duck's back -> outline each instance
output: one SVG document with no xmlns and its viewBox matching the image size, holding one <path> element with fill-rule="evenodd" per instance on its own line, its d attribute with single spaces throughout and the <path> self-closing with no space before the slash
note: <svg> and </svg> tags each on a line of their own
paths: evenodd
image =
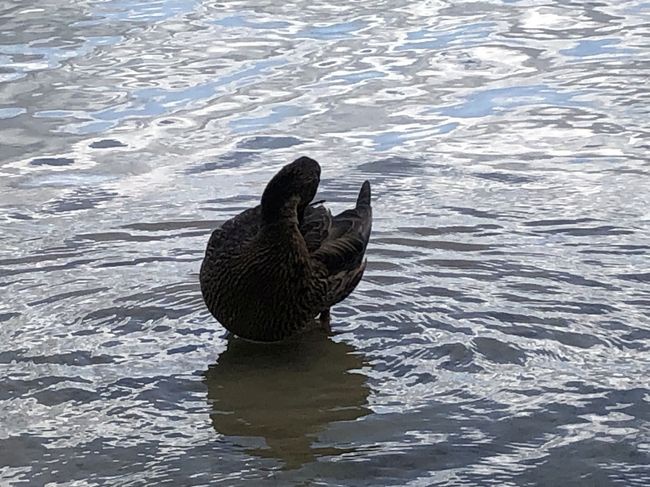
<svg viewBox="0 0 650 487">
<path fill-rule="evenodd" d="M 259 204 L 258 206 L 248 209 L 223 223 L 221 227 L 213 231 L 208 243 L 206 250 L 206 258 L 213 259 L 227 258 L 240 250 L 243 246 L 257 235 L 261 224 L 260 209 Z"/>
</svg>

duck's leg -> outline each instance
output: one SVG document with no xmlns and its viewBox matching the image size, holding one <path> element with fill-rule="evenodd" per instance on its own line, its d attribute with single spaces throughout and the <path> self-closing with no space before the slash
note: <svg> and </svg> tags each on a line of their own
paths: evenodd
<svg viewBox="0 0 650 487">
<path fill-rule="evenodd" d="M 330 310 L 328 307 L 328 309 L 321 311 L 319 315 L 319 319 L 321 328 L 326 332 L 329 333 L 331 332 L 330 319 Z"/>
</svg>

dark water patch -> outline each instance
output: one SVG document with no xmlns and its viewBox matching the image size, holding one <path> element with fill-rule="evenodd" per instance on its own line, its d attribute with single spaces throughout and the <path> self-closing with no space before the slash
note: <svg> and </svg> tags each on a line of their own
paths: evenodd
<svg viewBox="0 0 650 487">
<path fill-rule="evenodd" d="M 597 226 L 599 227 L 585 228 L 579 228 L 575 227 L 565 228 L 560 228 L 548 230 L 539 230 L 534 233 L 563 234 L 574 236 L 605 236 L 612 235 L 610 236 L 623 235 L 630 235 L 635 233 L 634 231 L 622 229 L 614 226 Z"/>
<path fill-rule="evenodd" d="M 433 228 L 419 227 L 398 227 L 397 229 L 402 232 L 415 234 L 421 236 L 433 236 L 453 234 L 466 234 L 479 233 L 485 230 L 497 230 L 502 228 L 501 226 L 492 224 L 482 224 L 484 225 L 466 226 L 453 226 Z"/>
<path fill-rule="evenodd" d="M 498 293 L 497 295 L 499 298 L 509 302 L 518 303 L 544 303 L 545 301 L 538 298 L 534 298 L 524 295 L 520 295 L 509 293 Z"/>
<path fill-rule="evenodd" d="M 539 305 L 534 308 L 543 311 L 587 315 L 604 315 L 617 312 L 619 309 L 613 306 L 600 303 L 577 302 L 573 301 L 560 301 L 562 302 L 551 303 L 545 306 Z"/>
<path fill-rule="evenodd" d="M 59 301 L 71 298 L 86 296 L 92 295 L 100 292 L 108 290 L 110 288 L 104 287 L 82 290 L 71 291 L 57 294 L 38 300 L 27 303 L 28 306 L 36 306 L 44 304 L 50 304 Z"/>
<path fill-rule="evenodd" d="M 650 350 L 650 329 L 633 329 L 626 333 L 621 335 L 620 338 L 624 343 L 625 346 L 632 348 L 636 348 L 642 351 L 646 351 Z"/>
<path fill-rule="evenodd" d="M 167 379 L 163 376 L 155 376 L 153 377 L 124 377 L 117 380 L 113 385 L 118 388 L 123 388 L 129 390 L 138 390 L 143 388 L 148 385 L 153 384 L 162 379 Z"/>
<path fill-rule="evenodd" d="M 422 306 L 419 302 L 416 308 L 419 312 L 425 311 L 426 315 L 415 321 L 418 327 L 418 332 L 422 333 L 422 329 L 431 330 L 436 330 L 445 331 L 454 334 L 460 333 L 469 337 L 474 335 L 474 330 L 468 320 L 459 320 L 455 318 L 454 313 L 458 311 L 458 307 L 454 307 L 454 309 L 450 309 L 433 306 L 429 304 Z M 436 314 L 445 318 L 437 319 L 431 315 Z"/>
<path fill-rule="evenodd" d="M 5 350 L 7 351 L 0 352 L 0 363 L 4 364 L 8 364 L 13 361 L 17 361 L 27 349 L 23 348 L 24 349 Z"/>
<path fill-rule="evenodd" d="M 438 297 L 453 298 L 455 301 L 471 303 L 482 303 L 486 300 L 476 297 L 468 296 L 465 292 L 441 287 L 431 286 L 418 287 L 417 294 L 418 296 L 427 297 L 432 297 L 434 296 Z"/>
<path fill-rule="evenodd" d="M 491 245 L 465 243 L 449 241 L 419 240 L 402 237 L 386 237 L 378 239 L 374 239 L 374 243 L 382 244 L 397 245 L 414 248 L 424 248 L 434 250 L 448 250 L 462 252 L 475 252 L 489 250 L 494 247 Z"/>
<path fill-rule="evenodd" d="M 17 220 L 23 220 L 25 221 L 34 220 L 34 217 L 31 216 L 23 213 L 12 213 L 8 215 L 8 219 L 9 218 Z"/>
<path fill-rule="evenodd" d="M 584 248 L 577 251 L 581 254 L 594 255 L 645 255 L 650 251 L 650 247 L 642 246 L 630 246 L 610 244 L 603 249 L 596 244 L 592 244 L 592 248 Z"/>
<path fill-rule="evenodd" d="M 383 274 L 371 275 L 369 274 L 364 278 L 369 282 L 380 285 L 389 285 L 405 284 L 415 282 L 417 281 L 414 278 L 402 275 L 395 275 Z"/>
<path fill-rule="evenodd" d="M 579 218 L 577 219 L 560 219 L 540 220 L 536 220 L 532 221 L 522 222 L 522 225 L 529 226 L 552 226 L 573 225 L 583 223 L 590 223 L 595 222 L 600 220 L 589 218 Z"/>
<path fill-rule="evenodd" d="M 258 136 L 244 139 L 237 144 L 237 147 L 241 149 L 256 150 L 261 150 L 266 149 L 271 150 L 291 147 L 297 145 L 303 144 L 304 142 L 298 138 L 292 137 Z"/>
<path fill-rule="evenodd" d="M 122 147 L 127 147 L 127 145 L 117 140 L 113 139 L 103 139 L 96 141 L 92 142 L 89 146 L 91 148 L 98 149 L 102 149 Z"/>
<path fill-rule="evenodd" d="M 477 260 L 449 259 L 422 259 L 417 262 L 427 270 L 422 271 L 423 276 L 434 276 L 440 279 L 451 279 L 466 278 L 482 282 L 492 282 L 501 279 L 502 275 L 491 263 Z"/>
<path fill-rule="evenodd" d="M 36 158 L 31 161 L 30 160 L 30 164 L 36 166 L 53 166 L 57 167 L 64 166 L 68 166 L 74 164 L 74 159 L 61 157 L 57 158 L 43 157 L 45 158 Z"/>
<path fill-rule="evenodd" d="M 377 288 L 372 289 L 367 289 L 363 290 L 363 294 L 369 297 L 374 299 L 381 300 L 381 302 L 390 304 L 394 301 L 396 297 L 395 293 L 385 289 Z M 370 317 L 366 319 L 374 319 Z M 370 308 L 374 310 L 376 308 Z"/>
<path fill-rule="evenodd" d="M 650 460 L 650 456 L 640 451 L 636 446 L 626 438 L 620 443 L 605 439 L 585 439 L 568 445 L 563 445 L 551 451 L 542 459 L 525 461 L 525 463 L 533 467 L 515 476 L 523 485 L 538 485 L 539 479 L 544 478 L 548 485 L 590 485 L 608 487 L 613 487 L 623 485 L 634 487 L 642 487 L 650 478 L 645 469 L 637 466 Z"/>
<path fill-rule="evenodd" d="M 528 176 L 515 175 L 515 174 L 499 172 L 491 172 L 487 173 L 474 173 L 474 176 L 478 178 L 494 181 L 509 184 L 523 184 L 533 182 L 538 180 L 539 178 Z"/>
<path fill-rule="evenodd" d="M 14 436 L 0 439 L 0 450 L 3 454 L 3 465 L 10 467 L 20 467 L 33 462 L 32 458 L 44 458 L 48 453 L 47 448 L 44 441 L 31 435 L 22 434 L 19 436 Z"/>
<path fill-rule="evenodd" d="M 641 272 L 637 273 L 631 273 L 617 274 L 612 276 L 622 280 L 637 282 L 642 283 L 650 283 L 650 272 Z"/>
<path fill-rule="evenodd" d="M 447 259 L 423 259 L 418 262 L 425 267 L 441 267 L 457 269 L 470 269 L 491 271 L 494 270 L 494 265 L 491 263 L 484 260 Z"/>
<path fill-rule="evenodd" d="M 96 259 L 80 259 L 72 261 L 59 265 L 53 265 L 38 267 L 33 267 L 7 270 L 0 271 L 0 276 L 4 277 L 14 275 L 30 273 L 45 273 L 76 268 L 92 262 L 96 262 Z"/>
<path fill-rule="evenodd" d="M 18 356 L 14 359 L 18 362 L 23 362 L 37 364 L 51 364 L 77 366 L 85 366 L 99 364 L 110 364 L 116 361 L 115 357 L 102 354 L 94 354 L 89 351 L 79 350 L 77 351 L 53 354 L 49 355 L 28 356 Z"/>
<path fill-rule="evenodd" d="M 144 401 L 156 407 L 157 410 L 166 411 L 178 410 L 177 397 L 187 396 L 189 391 L 193 389 L 204 391 L 204 389 L 198 381 L 192 379 L 177 377 L 158 377 L 155 381 L 148 385 L 148 387 L 140 389 L 135 398 L 136 401 Z M 185 408 L 190 409 L 196 409 L 195 405 L 186 404 Z"/>
<path fill-rule="evenodd" d="M 366 272 L 378 272 L 397 271 L 402 269 L 402 266 L 396 263 L 386 262 L 387 261 L 370 260 L 367 264 Z"/>
<path fill-rule="evenodd" d="M 234 208 L 239 208 L 239 211 L 259 204 L 261 195 L 259 194 L 240 194 L 231 196 L 217 198 L 213 198 L 205 200 L 206 203 L 215 204 L 219 206 L 219 208 L 225 207 L 225 211 L 230 211 Z"/>
<path fill-rule="evenodd" d="M 494 338 L 486 337 L 477 337 L 472 340 L 475 350 L 489 360 L 495 363 L 510 363 L 518 365 L 524 365 L 526 362 L 526 355 L 523 351 L 516 347 L 503 342 Z"/>
<path fill-rule="evenodd" d="M 112 325 L 114 332 L 124 332 L 128 333 L 142 330 L 148 328 L 152 328 L 152 323 L 161 319 L 166 318 L 174 320 L 179 319 L 191 313 L 194 310 L 166 308 L 153 306 L 132 306 L 130 307 L 115 307 L 96 310 L 89 313 L 85 316 L 83 322 L 107 325 Z"/>
<path fill-rule="evenodd" d="M 405 363 L 401 360 L 393 359 L 394 360 L 377 361 L 373 363 L 373 369 L 379 371 L 379 373 L 384 373 L 399 378 L 411 377 L 417 367 L 412 364 Z"/>
<path fill-rule="evenodd" d="M 89 478 L 94 479 L 111 476 L 103 473 L 106 465 L 120 465 L 120 470 L 125 473 L 135 474 L 145 468 L 145 463 L 156 457 L 158 445 L 147 442 L 140 442 L 136 446 L 116 445 L 111 438 L 95 438 L 73 447 L 67 446 L 55 447 L 49 444 L 53 441 L 44 437 L 25 435 L 19 435 L 0 440 L 0 449 L 7 454 L 3 456 L 3 463 L 10 467 L 30 467 L 29 482 L 39 485 L 70 482 L 77 480 L 82 481 Z"/>
<path fill-rule="evenodd" d="M 211 161 L 205 162 L 197 166 L 192 167 L 186 170 L 186 174 L 197 174 L 222 169 L 228 169 L 245 166 L 257 159 L 260 156 L 254 151 L 235 151 L 218 157 L 215 161 Z"/>
<path fill-rule="evenodd" d="M 201 260 L 201 258 L 193 258 L 185 259 L 177 257 L 142 257 L 131 260 L 116 261 L 110 262 L 104 262 L 96 265 L 93 267 L 100 268 L 132 267 L 132 266 L 143 264 L 155 262 L 192 262 Z"/>
<path fill-rule="evenodd" d="M 459 214 L 479 218 L 492 220 L 507 219 L 511 219 L 514 217 L 512 215 L 505 213 L 494 213 L 489 211 L 481 210 L 473 208 L 461 207 L 444 207 L 444 208 L 452 211 Z"/>
<path fill-rule="evenodd" d="M 24 257 L 5 259 L 0 260 L 0 266 L 4 266 L 26 264 L 32 264 L 65 258 L 78 256 L 82 254 L 78 252 L 55 252 L 42 254 L 44 253 L 29 255 Z M 2 271 L 0 271 L 0 275 L 2 275 Z"/>
<path fill-rule="evenodd" d="M 4 322 L 20 316 L 20 313 L 15 312 L 11 312 L 9 313 L 0 313 L 0 322 Z"/>
<path fill-rule="evenodd" d="M 555 341 L 562 344 L 582 349 L 588 349 L 597 346 L 606 346 L 607 344 L 602 340 L 588 333 L 580 333 L 555 329 L 550 329 L 537 325 L 522 325 L 513 323 L 506 326 L 498 324 L 492 323 L 489 325 L 496 328 L 503 333 L 526 338 L 537 339 L 543 342 L 547 340 Z M 543 353 L 542 349 L 532 349 L 531 353 Z"/>
<path fill-rule="evenodd" d="M 557 298 L 549 299 L 543 299 L 526 295 L 521 295 L 509 293 L 498 293 L 497 296 L 509 302 L 530 304 L 532 309 L 548 312 L 593 315 L 603 315 L 620 311 L 617 307 L 601 303 L 582 302 L 566 300 L 558 300 Z M 552 294 L 544 292 L 543 294 Z"/>
<path fill-rule="evenodd" d="M 491 318 L 499 322 L 518 324 L 534 324 L 543 325 L 546 327 L 566 327 L 570 324 L 567 319 L 559 317 L 542 317 L 535 315 L 529 315 L 518 313 L 485 310 L 480 312 L 473 311 L 469 312 L 461 312 L 457 314 L 457 317 L 466 319 L 483 318 Z"/>
<path fill-rule="evenodd" d="M 367 254 L 375 259 L 379 257 L 388 260 L 409 259 L 415 257 L 422 257 L 428 255 L 428 254 L 420 250 L 410 249 L 405 250 L 393 249 L 389 249 L 381 247 L 373 247 L 371 243 Z"/>
<path fill-rule="evenodd" d="M 598 281 L 584 277 L 575 273 L 544 268 L 540 266 L 535 266 L 527 264 L 521 264 L 514 262 L 500 261 L 494 265 L 500 276 L 516 276 L 518 280 L 528 280 L 534 283 L 540 283 L 539 286 L 545 286 L 540 282 L 549 281 L 553 281 L 552 286 L 559 286 L 563 283 L 584 287 L 593 288 L 601 288 L 613 291 L 620 289 L 609 281 L 605 282 Z"/>
<path fill-rule="evenodd" d="M 187 353 L 192 352 L 200 348 L 200 346 L 196 345 L 185 345 L 187 346 L 179 347 L 167 350 L 167 354 L 170 355 Z"/>
<path fill-rule="evenodd" d="M 409 176 L 425 167 L 430 168 L 430 164 L 426 164 L 422 161 L 395 156 L 361 164 L 357 166 L 358 170 L 364 173 L 375 173 L 383 177 L 399 175 L 405 176 Z"/>
<path fill-rule="evenodd" d="M 34 379 L 26 379 L 6 378 L 0 379 L 0 400 L 9 400 L 21 397 L 29 397 L 47 390 L 63 382 L 75 382 L 87 384 L 91 384 L 91 381 L 75 377 L 62 377 L 51 375 Z M 5 363 L 1 358 L 0 363 Z"/>
<path fill-rule="evenodd" d="M 79 188 L 71 192 L 63 198 L 55 200 L 49 203 L 45 209 L 45 213 L 56 214 L 64 212 L 68 212 L 92 209 L 97 207 L 101 204 L 109 201 L 117 197 L 116 193 L 88 187 Z"/>
<path fill-rule="evenodd" d="M 492 273 L 488 274 L 457 272 L 431 271 L 426 271 L 422 273 L 425 276 L 430 277 L 432 276 L 436 278 L 443 279 L 470 279 L 474 280 L 478 282 L 493 282 L 502 279 L 497 275 Z"/>
<path fill-rule="evenodd" d="M 180 230 L 191 229 L 214 229 L 219 227 L 224 222 L 221 220 L 190 220 L 186 221 L 171 221 L 149 222 L 142 222 L 122 225 L 121 228 L 147 232 L 156 232 Z"/>
<path fill-rule="evenodd" d="M 32 395 L 39 403 L 50 407 L 70 402 L 74 403 L 87 404 L 100 399 L 96 392 L 80 388 L 66 387 L 64 388 L 50 388 L 46 390 L 34 393 Z"/>
<path fill-rule="evenodd" d="M 177 283 L 169 284 L 148 289 L 146 292 L 132 294 L 127 296 L 123 296 L 116 298 L 115 303 L 143 303 L 155 301 L 165 304 L 171 304 L 181 302 L 183 297 L 187 298 L 188 296 L 193 297 L 200 293 L 200 288 L 198 278 L 189 283 Z"/>
<path fill-rule="evenodd" d="M 194 231 L 188 232 L 174 233 L 166 235 L 137 235 L 124 232 L 106 232 L 87 234 L 78 234 L 74 239 L 98 242 L 151 242 L 171 239 L 188 238 L 207 235 L 211 234 L 212 227 L 208 230 Z M 192 253 L 191 249 L 188 253 Z"/>
<path fill-rule="evenodd" d="M 443 369 L 451 371 L 476 373 L 482 371 L 482 367 L 475 363 L 474 358 L 474 353 L 467 345 L 457 342 L 452 343 L 445 343 L 432 349 L 432 354 L 435 359 L 440 360 L 439 364 Z"/>
<path fill-rule="evenodd" d="M 87 240 L 95 242 L 113 242 L 117 241 L 132 242 L 147 242 L 161 240 L 168 237 L 162 236 L 150 236 L 134 235 L 124 232 L 100 232 L 102 233 L 78 234 L 75 238 L 82 240 Z"/>
<path fill-rule="evenodd" d="M 646 308 L 650 308 L 650 299 L 635 299 L 631 300 L 627 300 L 623 302 L 626 304 L 630 304 L 629 305 L 642 307 Z"/>
</svg>

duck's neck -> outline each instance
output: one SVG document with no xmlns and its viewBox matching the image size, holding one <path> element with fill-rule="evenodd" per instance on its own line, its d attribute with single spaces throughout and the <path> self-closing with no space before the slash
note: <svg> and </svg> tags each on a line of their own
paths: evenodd
<svg viewBox="0 0 650 487">
<path fill-rule="evenodd" d="M 263 219 L 262 225 L 262 229 L 265 233 L 286 234 L 300 233 L 299 230 L 299 222 L 297 213 L 294 207 L 293 211 L 284 208 L 275 218 L 269 219 Z"/>
<path fill-rule="evenodd" d="M 308 254 L 305 243 L 299 228 L 299 221 L 297 204 L 294 202 L 280 208 L 278 212 L 274 214 L 274 218 L 268 219 L 263 218 L 261 229 L 260 236 L 265 242 L 265 246 L 270 249 L 275 253 L 283 254 L 287 259 L 303 258 Z"/>
<path fill-rule="evenodd" d="M 272 200 L 268 201 L 262 200 L 262 222 L 263 226 L 290 226 L 295 224 L 297 226 L 299 221 L 298 212 L 299 197 L 295 196 L 283 201 Z"/>
</svg>

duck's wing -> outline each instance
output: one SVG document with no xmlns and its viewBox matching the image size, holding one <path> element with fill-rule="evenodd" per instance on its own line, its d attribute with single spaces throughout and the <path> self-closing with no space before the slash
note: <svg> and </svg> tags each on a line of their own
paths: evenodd
<svg viewBox="0 0 650 487">
<path fill-rule="evenodd" d="M 366 261 L 364 260 L 357 268 L 340 272 L 329 276 L 327 279 L 327 285 L 326 306 L 330 307 L 345 299 L 356 287 L 362 279 L 366 266 Z"/>
<path fill-rule="evenodd" d="M 261 206 L 260 205 L 248 209 L 223 223 L 221 227 L 213 231 L 208 243 L 206 254 L 215 257 L 225 252 L 229 253 L 237 249 L 241 248 L 242 243 L 249 241 L 257 235 L 261 225 Z"/>
<path fill-rule="evenodd" d="M 339 273 L 356 271 L 362 266 L 364 254 L 369 240 L 372 224 L 372 210 L 370 200 L 370 182 L 365 181 L 360 191 L 355 208 L 347 210 L 332 218 L 329 233 L 318 248 L 312 254 L 312 258 L 321 263 L 326 267 L 330 276 L 334 276 Z"/>
<path fill-rule="evenodd" d="M 321 201 L 306 207 L 300 225 L 300 231 L 305 241 L 309 253 L 312 253 L 320 247 L 329 234 L 332 226 L 332 216 L 330 211 L 325 207 L 320 205 Z"/>
</svg>

